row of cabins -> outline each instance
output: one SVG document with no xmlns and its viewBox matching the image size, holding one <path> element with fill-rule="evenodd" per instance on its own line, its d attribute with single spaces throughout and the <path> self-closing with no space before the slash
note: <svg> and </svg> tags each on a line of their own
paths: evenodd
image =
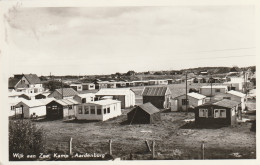
<svg viewBox="0 0 260 165">
<path fill-rule="evenodd" d="M 144 80 L 127 82 L 125 81 L 121 81 L 117 82 L 113 81 L 97 81 L 94 83 L 75 83 L 70 85 L 70 87 L 77 91 L 90 90 L 100 89 L 107 88 L 124 88 L 136 86 L 140 86 L 155 85 L 164 85 L 171 84 L 173 83 L 173 79 L 167 79 L 163 80 Z"/>
<path fill-rule="evenodd" d="M 11 111 L 11 116 L 26 118 L 32 118 L 36 117 L 38 118 L 45 117 L 49 119 L 67 119 L 76 118 L 90 120 L 106 120 L 112 117 L 115 117 L 121 114 L 121 108 L 127 108 L 135 106 L 135 95 L 133 91 L 129 89 L 103 89 L 99 90 L 96 94 L 92 93 L 79 94 L 71 88 L 65 88 L 63 89 L 57 89 L 48 96 L 47 99 L 31 100 L 27 100 L 23 98 L 9 99 L 12 100 L 16 100 L 16 103 L 10 101 Z M 89 113 L 87 113 L 86 107 L 88 107 Z M 103 110 L 100 114 L 100 107 Z"/>
<path fill-rule="evenodd" d="M 229 120 L 224 124 L 233 124 L 234 113 L 236 115 L 240 107 L 243 108 L 242 104 L 244 100 L 244 95 L 236 91 L 228 91 L 226 85 L 225 87 L 215 86 L 209 87 L 202 87 L 200 90 L 200 94 L 196 93 L 188 93 L 188 100 L 186 100 L 186 95 L 182 95 L 175 98 L 172 103 L 171 92 L 168 87 L 145 87 L 142 93 L 143 99 L 143 106 L 134 107 L 128 117 L 129 122 L 134 123 L 138 121 L 149 122 L 160 120 L 157 113 L 154 109 L 168 109 L 172 104 L 176 106 L 175 109 L 179 110 L 185 109 L 186 105 L 190 108 L 194 109 L 195 115 L 197 115 L 197 121 L 202 118 L 206 118 L 205 120 L 220 120 L 217 118 L 222 118 L 222 120 Z M 76 94 L 71 99 L 71 93 L 65 87 L 62 91 L 58 90 L 49 95 L 55 99 L 46 104 L 46 117 L 52 119 L 71 118 L 75 118 L 87 120 L 104 120 L 121 115 L 121 108 L 134 106 L 135 102 L 130 100 L 135 100 L 135 95 L 132 90 L 122 91 L 127 89 L 102 89 L 94 95 L 88 94 Z M 22 101 L 14 107 L 20 111 L 22 111 L 22 116 L 24 117 L 43 116 L 44 114 L 36 114 L 36 110 L 31 113 L 24 112 L 29 108 L 35 108 L 40 110 L 44 105 L 36 107 Z M 207 101 L 206 95 L 213 97 L 212 101 Z M 134 115 L 140 110 L 142 115 L 138 117 Z M 65 99 L 60 99 L 60 95 L 64 94 Z M 206 108 L 202 106 L 211 107 L 210 111 Z M 215 90 L 214 97 L 211 91 Z M 40 112 L 44 112 L 42 108 Z M 151 109 L 150 112 L 146 109 Z M 54 98 L 55 95 L 58 99 Z M 205 92 L 204 95 L 201 93 Z"/>
</svg>

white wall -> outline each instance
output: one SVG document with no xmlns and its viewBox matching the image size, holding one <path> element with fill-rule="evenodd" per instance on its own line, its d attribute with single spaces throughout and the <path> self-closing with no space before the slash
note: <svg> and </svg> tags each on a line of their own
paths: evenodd
<svg viewBox="0 0 260 165">
<path fill-rule="evenodd" d="M 226 93 L 227 91 L 227 89 L 225 88 L 214 88 L 213 86 L 212 90 L 212 94 L 213 96 L 220 93 Z M 211 88 L 200 88 L 200 94 L 201 94 L 205 96 L 210 96 L 211 94 Z M 216 92 L 216 89 L 220 89 L 220 92 Z"/>
<path fill-rule="evenodd" d="M 77 106 L 76 111 L 76 115 L 77 119 L 82 120 L 99 120 L 104 121 L 114 117 L 120 116 L 122 114 L 121 111 L 121 103 L 119 102 L 120 103 L 116 103 L 103 106 L 99 105 L 92 104 L 90 103 L 79 105 Z M 84 114 L 85 113 L 84 106 L 88 106 L 89 110 L 89 114 Z M 108 113 L 104 114 L 104 108 L 108 109 L 107 108 L 109 107 L 110 109 L 110 113 Z M 83 114 L 80 114 L 79 115 L 78 111 L 79 113 L 78 108 L 80 105 L 82 108 Z M 91 114 L 91 109 L 90 109 L 92 106 L 95 107 L 95 114 Z M 97 111 L 98 107 L 101 108 L 101 114 L 99 115 L 97 115 Z"/>
</svg>

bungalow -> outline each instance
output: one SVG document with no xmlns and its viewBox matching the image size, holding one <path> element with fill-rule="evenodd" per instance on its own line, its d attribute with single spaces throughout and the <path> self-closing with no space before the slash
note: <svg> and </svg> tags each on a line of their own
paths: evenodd
<svg viewBox="0 0 260 165">
<path fill-rule="evenodd" d="M 46 104 L 52 101 L 54 99 L 50 98 L 49 99 L 35 100 L 23 100 L 21 101 L 15 105 L 16 110 L 21 113 L 21 118 L 27 118 L 27 119 L 35 117 L 42 117 L 46 116 Z"/>
<path fill-rule="evenodd" d="M 43 93 L 42 93 L 35 95 L 35 99 L 46 99 L 48 96 L 49 95 L 51 94 L 49 92 L 45 92 Z"/>
<path fill-rule="evenodd" d="M 228 81 L 230 82 L 224 82 L 223 85 L 226 85 L 228 88 L 228 90 L 242 90 L 242 83 L 240 84 L 241 83 L 232 82 Z"/>
<path fill-rule="evenodd" d="M 81 84 L 72 84 L 71 83 L 70 88 L 72 88 L 76 91 L 82 91 L 83 89 L 83 85 Z"/>
<path fill-rule="evenodd" d="M 231 90 L 231 91 L 226 92 L 228 93 L 222 93 L 215 96 L 214 97 L 215 100 L 218 100 L 227 99 L 241 103 L 240 106 L 241 110 L 244 111 L 246 106 L 245 104 L 246 96 L 246 95 L 240 92 Z"/>
<path fill-rule="evenodd" d="M 168 82 L 168 84 L 172 84 L 173 83 L 173 79 L 166 79 Z"/>
<path fill-rule="evenodd" d="M 95 90 L 95 84 L 93 83 L 82 83 L 83 90 Z"/>
<path fill-rule="evenodd" d="M 95 88 L 95 89 L 99 89 L 108 88 L 109 81 L 98 81 L 97 83 L 96 81 Z"/>
<path fill-rule="evenodd" d="M 237 117 L 238 107 L 240 103 L 235 101 L 225 99 L 218 101 L 214 101 L 206 103 L 195 108 L 195 123 L 198 125 L 235 125 L 237 122 Z"/>
<path fill-rule="evenodd" d="M 148 80 L 148 85 L 158 85 L 158 80 Z"/>
<path fill-rule="evenodd" d="M 95 95 L 94 93 L 87 93 L 85 94 L 79 94 L 74 96 L 73 99 L 80 103 L 86 103 L 94 101 Z"/>
<path fill-rule="evenodd" d="M 169 88 L 167 87 L 145 87 L 143 91 L 142 90 L 143 102 L 144 104 L 149 102 L 153 104 L 156 107 L 162 109 L 169 109 L 170 107 L 170 102 L 171 92 Z"/>
<path fill-rule="evenodd" d="M 108 82 L 107 84 L 107 88 L 117 88 L 117 83 L 115 82 Z"/>
<path fill-rule="evenodd" d="M 78 105 L 77 104 L 76 113 L 76 119 L 81 120 L 97 120 L 104 121 L 121 115 L 121 102 L 117 100 L 98 100 L 100 101 L 88 102 L 90 103 L 85 103 Z"/>
<path fill-rule="evenodd" d="M 54 100 L 52 101 L 46 105 L 46 118 L 49 119 L 56 119 L 71 118 L 75 117 L 76 107 L 79 103 L 75 100 L 70 98 L 66 98 L 68 99 Z"/>
<path fill-rule="evenodd" d="M 36 94 L 34 93 L 23 93 L 25 94 L 21 94 L 19 97 L 19 98 L 23 98 L 27 100 L 35 100 L 35 98 Z"/>
<path fill-rule="evenodd" d="M 188 93 L 187 96 L 188 100 L 186 102 L 186 94 L 181 95 L 176 97 L 173 99 L 173 103 L 170 105 L 172 106 L 171 109 L 173 111 L 186 111 L 186 104 L 189 110 L 190 109 L 194 109 L 196 107 L 205 103 L 205 100 L 206 96 L 202 95 L 201 94 L 192 92 L 193 93 Z"/>
<path fill-rule="evenodd" d="M 56 99 L 72 98 L 76 95 L 78 95 L 78 91 L 77 93 L 73 88 L 65 88 L 61 89 L 57 89 L 54 91 L 49 95 L 48 96 L 49 98 L 54 97 Z"/>
<path fill-rule="evenodd" d="M 10 98 L 8 99 L 9 105 L 10 110 L 9 108 L 10 112 L 9 110 L 9 116 L 21 116 L 22 113 L 23 112 L 18 109 L 18 111 L 15 106 L 16 105 L 20 102 L 26 99 L 20 98 Z"/>
<path fill-rule="evenodd" d="M 115 99 L 121 101 L 121 108 L 128 108 L 135 105 L 135 93 L 129 88 L 123 88 L 119 89 L 100 89 L 95 95 L 98 99 L 99 101 L 102 97 L 107 96 L 112 96 L 114 100 Z"/>
<path fill-rule="evenodd" d="M 226 93 L 228 90 L 227 86 L 216 86 L 212 85 L 214 86 L 204 86 L 200 87 L 199 93 L 206 96 L 212 96 L 210 95 L 215 96 L 217 94 L 222 93 Z"/>
<path fill-rule="evenodd" d="M 144 86 L 150 84 L 148 83 L 150 82 L 141 80 L 139 81 L 132 81 L 133 85 L 136 86 Z"/>
<path fill-rule="evenodd" d="M 159 121 L 161 121 L 161 117 L 160 110 L 155 107 L 155 106 L 150 103 L 146 103 L 135 107 L 128 113 L 127 114 L 127 118 L 129 123 L 132 124 L 150 124 L 155 123 Z"/>
<path fill-rule="evenodd" d="M 168 85 L 168 81 L 166 80 L 158 80 L 158 85 Z"/>
</svg>

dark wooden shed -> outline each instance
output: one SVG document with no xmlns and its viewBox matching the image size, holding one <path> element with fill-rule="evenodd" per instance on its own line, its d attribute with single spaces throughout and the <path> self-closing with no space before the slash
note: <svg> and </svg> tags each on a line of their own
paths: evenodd
<svg viewBox="0 0 260 165">
<path fill-rule="evenodd" d="M 161 121 L 161 117 L 160 110 L 158 109 L 150 103 L 146 103 L 135 107 L 127 114 L 128 122 L 131 124 L 148 124 L 155 123 Z"/>
<path fill-rule="evenodd" d="M 199 125 L 206 125 L 204 126 L 211 125 L 235 125 L 237 122 L 238 108 L 240 103 L 238 102 L 226 99 L 222 99 L 224 100 L 216 101 L 212 101 L 199 106 L 195 108 L 195 123 Z"/>
<path fill-rule="evenodd" d="M 153 104 L 156 107 L 160 109 L 169 109 L 170 107 L 170 103 L 171 93 L 169 88 L 165 86 L 166 87 L 145 87 L 142 93 L 143 98 L 143 102 L 144 104 L 149 102 Z"/>
<path fill-rule="evenodd" d="M 75 100 L 73 99 L 62 99 L 60 100 L 54 100 L 47 104 L 46 107 L 46 118 L 49 119 L 62 119 L 71 118 L 75 117 L 76 105 L 80 104 Z"/>
</svg>

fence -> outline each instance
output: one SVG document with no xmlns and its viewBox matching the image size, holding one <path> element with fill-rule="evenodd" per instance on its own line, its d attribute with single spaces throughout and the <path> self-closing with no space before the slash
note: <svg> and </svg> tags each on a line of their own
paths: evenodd
<svg viewBox="0 0 260 165">
<path fill-rule="evenodd" d="M 98 142 L 91 142 L 91 138 L 87 141 L 80 141 L 76 139 L 71 138 L 66 141 L 57 141 L 53 140 L 47 142 L 47 152 L 53 153 L 57 153 L 66 154 L 72 157 L 75 159 L 79 159 L 81 157 L 79 155 L 85 155 L 81 158 L 86 160 L 90 159 L 111 159 L 120 157 L 120 159 L 127 160 L 132 160 L 139 159 L 137 160 L 168 159 L 173 159 L 171 160 L 180 159 L 205 159 L 205 144 L 203 141 L 200 145 L 198 144 L 193 151 L 189 149 L 184 150 L 179 147 L 181 146 L 162 146 L 160 140 L 144 140 L 142 141 L 138 140 L 134 141 L 127 140 L 118 141 L 110 139 L 105 140 L 101 140 Z M 91 155 L 86 158 L 86 154 L 87 154 Z M 97 157 L 95 158 L 93 156 L 94 153 Z"/>
</svg>

